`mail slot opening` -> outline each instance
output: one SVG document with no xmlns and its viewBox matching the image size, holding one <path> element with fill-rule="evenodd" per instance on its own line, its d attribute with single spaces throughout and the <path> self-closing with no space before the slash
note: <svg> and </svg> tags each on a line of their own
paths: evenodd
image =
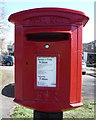
<svg viewBox="0 0 96 120">
<path fill-rule="evenodd" d="M 70 33 L 33 33 L 31 34 L 27 34 L 26 36 L 28 41 L 44 41 L 42 42 L 47 41 L 51 41 L 49 42 L 56 41 L 60 40 L 58 41 L 63 40 L 69 40 L 70 38 Z"/>
</svg>

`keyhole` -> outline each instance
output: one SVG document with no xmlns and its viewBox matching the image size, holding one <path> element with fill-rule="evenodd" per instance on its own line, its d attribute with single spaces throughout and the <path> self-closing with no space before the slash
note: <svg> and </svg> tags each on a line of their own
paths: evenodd
<svg viewBox="0 0 96 120">
<path fill-rule="evenodd" d="M 48 43 L 47 45 L 46 43 L 45 48 L 48 49 L 49 47 Z"/>
<path fill-rule="evenodd" d="M 28 62 L 26 62 L 26 65 L 28 65 Z"/>
</svg>

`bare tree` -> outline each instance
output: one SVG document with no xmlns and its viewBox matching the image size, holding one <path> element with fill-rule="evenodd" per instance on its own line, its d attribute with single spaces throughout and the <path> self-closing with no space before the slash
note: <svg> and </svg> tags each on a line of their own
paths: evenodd
<svg viewBox="0 0 96 120">
<path fill-rule="evenodd" d="M 4 4 L 5 4 L 3 0 L 1 1 L 0 2 L 0 54 L 2 54 L 6 53 L 7 47 L 6 40 L 5 42 L 6 37 L 6 33 L 7 27 L 5 20 L 5 15 Z"/>
<path fill-rule="evenodd" d="M 1 37 L 4 31 L 4 2 L 2 0 L 0 3 L 0 35 Z"/>
</svg>

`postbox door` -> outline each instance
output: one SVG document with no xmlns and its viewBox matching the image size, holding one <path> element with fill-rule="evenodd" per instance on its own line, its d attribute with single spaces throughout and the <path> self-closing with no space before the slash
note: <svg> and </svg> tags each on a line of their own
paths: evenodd
<svg viewBox="0 0 96 120">
<path fill-rule="evenodd" d="M 24 50 L 23 73 L 23 94 L 25 100 L 45 101 L 59 101 L 64 102 L 68 101 L 69 97 L 70 87 L 69 89 L 70 79 L 70 58 L 71 54 L 70 52 L 71 46 L 70 48 L 71 43 L 70 38 L 70 34 L 68 33 L 45 33 L 40 34 L 40 33 L 38 34 L 31 34 L 28 36 L 27 34 L 27 40 L 25 43 Z"/>
</svg>

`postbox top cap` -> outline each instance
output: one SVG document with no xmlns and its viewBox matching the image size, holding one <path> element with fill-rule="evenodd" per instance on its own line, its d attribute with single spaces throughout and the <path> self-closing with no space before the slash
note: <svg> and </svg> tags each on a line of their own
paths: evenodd
<svg viewBox="0 0 96 120">
<path fill-rule="evenodd" d="M 86 16 L 85 13 L 77 10 L 70 9 L 64 8 L 50 7 L 45 7 L 43 8 L 36 8 L 22 11 L 15 13 L 9 16 L 9 19 L 7 19 L 11 22 L 16 23 L 20 22 L 18 23 L 22 23 L 23 20 L 31 17 L 37 17 L 46 15 L 50 15 L 55 16 L 56 15 L 60 17 L 60 16 L 63 17 L 70 18 L 70 20 L 74 20 L 75 18 L 75 22 L 77 20 L 78 22 L 77 18 L 78 20 L 79 18 L 79 22 L 83 22 L 83 26 L 84 25 L 88 22 L 89 18 L 89 17 Z"/>
</svg>

